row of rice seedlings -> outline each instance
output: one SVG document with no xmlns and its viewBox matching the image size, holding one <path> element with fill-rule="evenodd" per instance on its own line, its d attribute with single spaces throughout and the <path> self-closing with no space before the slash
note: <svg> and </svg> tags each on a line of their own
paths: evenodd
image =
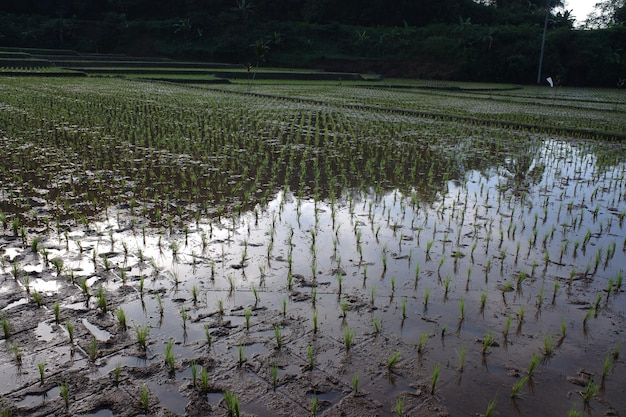
<svg viewBox="0 0 626 417">
<path fill-rule="evenodd" d="M 450 280 L 447 278 L 446 280 L 448 284 L 446 286 L 444 282 L 444 284 L 446 288 L 446 293 L 447 295 L 449 284 L 450 284 Z M 504 260 L 505 256 L 501 256 L 502 260 L 503 258 L 503 262 L 504 264 Z M 444 243 L 445 241 L 447 239 L 444 239 Z M 523 320 L 520 320 L 520 324 L 521 322 Z M 382 252 L 385 253 L 386 253 L 386 251 Z M 427 304 L 427 301 L 424 303 Z M 385 267 L 384 269 L 386 269 Z M 541 298 L 543 298 L 542 296 Z M 315 274 L 314 275 L 315 277 Z M 393 280 L 392 281 L 393 283 Z M 231 286 L 232 288 L 232 285 Z"/>
<path fill-rule="evenodd" d="M 141 106 L 142 116 L 144 119 L 140 119 L 142 124 L 145 117 L 146 114 L 150 115 L 152 111 L 157 113 L 158 118 L 161 122 L 161 126 L 167 126 L 166 120 L 171 119 L 171 115 L 161 113 L 159 108 L 155 107 L 150 109 L 146 113 L 145 104 Z M 182 189 L 192 189 L 190 190 L 202 189 L 199 187 L 192 181 L 197 181 L 198 177 L 191 176 L 192 183 L 187 185 L 188 178 L 184 175 L 177 184 L 182 184 Z M 86 151 L 79 148 L 78 149 L 75 145 L 71 140 L 75 140 L 77 138 L 69 138 L 59 137 L 55 139 L 58 139 L 61 143 L 59 144 L 65 143 L 78 152 L 82 152 Z M 158 146 L 163 145 L 173 150 L 177 146 L 181 145 L 182 141 L 177 141 L 173 143 L 169 142 L 165 142 L 157 140 Z M 203 149 L 196 149 L 196 152 L 191 152 L 198 155 L 209 154 L 213 154 L 216 152 L 208 151 L 210 150 L 205 148 Z M 117 132 L 109 132 L 107 133 L 112 134 L 117 137 L 127 137 L 130 135 L 122 130 L 123 131 Z M 98 114 L 89 113 L 84 119 L 95 118 L 97 124 L 98 118 Z M 93 155 L 86 155 L 86 160 L 90 160 L 91 156 L 98 157 L 98 151 L 97 147 L 98 143 L 96 143 L 96 148 Z M 160 219 L 163 217 L 159 210 L 162 210 L 158 206 L 154 211 L 156 217 Z M 223 167 L 218 170 L 221 172 L 226 172 L 233 171 L 232 167 Z M 185 137 L 193 137 L 195 136 L 191 131 L 189 134 L 185 134 L 185 132 L 176 132 Z M 145 190 L 144 184 L 141 181 L 141 177 L 139 177 L 139 181 L 137 182 L 138 190 L 143 186 Z M 132 169 L 141 170 L 144 168 L 131 165 Z M 309 140 L 308 137 L 299 137 L 295 140 Z M 193 141 L 191 146 L 200 146 L 199 142 Z M 162 173 L 159 179 L 167 179 L 168 177 Z M 95 101 L 93 97 L 91 100 L 87 100 L 83 101 L 91 103 Z M 98 161 L 104 156 L 106 157 L 108 154 L 104 155 L 100 155 L 100 159 L 94 159 L 94 161 Z M 295 158 L 283 158 L 290 161 L 295 160 Z M 128 100 L 131 98 L 127 96 L 122 98 L 124 100 Z M 147 172 L 150 172 L 151 167 L 146 167 Z M 128 115 L 129 117 L 133 117 L 131 111 Z M 132 193 L 137 196 L 142 194 L 140 193 Z M 156 202 L 163 201 L 160 199 L 155 199 Z M 175 197 L 179 198 L 183 196 L 180 194 Z M 88 188 L 97 189 L 99 187 L 90 187 Z M 111 100 L 111 98 L 107 96 L 106 100 Z M 116 125 L 117 129 L 121 127 L 121 125 Z M 260 167 L 264 167 L 265 165 L 261 163 Z M 228 127 L 230 128 L 234 128 L 234 125 Z M 290 171 L 295 169 L 289 167 Z M 136 203 L 133 203 L 132 206 L 136 206 Z M 81 97 L 81 99 L 86 99 L 86 97 Z M 67 105 L 69 103 L 63 103 L 63 105 Z M 149 120 L 145 120 L 148 124 L 149 124 Z M 315 140 L 320 140 L 317 136 Z M 253 152 L 252 154 L 256 156 L 257 154 Z M 259 154 L 263 154 L 265 152 L 259 152 Z M 179 215 L 185 213 L 175 213 Z M 149 141 L 149 134 L 145 136 L 147 136 Z M 66 142 L 62 142 L 65 140 L 70 140 Z M 135 142 L 136 138 L 131 141 Z M 98 97 L 98 99 L 102 99 L 102 97 Z M 177 113 L 177 117 L 181 116 Z M 246 119 L 251 120 L 247 116 Z M 157 181 L 158 184 L 162 181 Z M 84 111 L 87 109 L 80 109 Z M 94 123 L 93 121 L 88 124 Z M 150 142 L 146 143 L 150 145 Z M 115 155 L 117 157 L 121 155 Z M 208 186 L 207 189 L 211 189 Z M 170 220 L 173 217 L 169 217 Z M 170 224 L 170 230 L 171 228 L 171 222 Z M 336 124 L 334 127 L 337 128 Z M 136 135 L 131 135 L 134 137 Z M 164 201 L 167 202 L 167 199 Z M 53 129 L 53 131 L 57 131 Z"/>
</svg>

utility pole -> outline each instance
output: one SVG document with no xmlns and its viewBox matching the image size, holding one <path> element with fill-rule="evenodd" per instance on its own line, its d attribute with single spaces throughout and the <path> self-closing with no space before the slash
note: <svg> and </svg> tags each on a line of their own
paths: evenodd
<svg viewBox="0 0 626 417">
<path fill-rule="evenodd" d="M 545 19 L 542 39 L 540 55 L 539 62 L 537 78 L 537 84 L 539 85 L 541 82 L 541 77 L 543 61 L 544 51 L 546 38 L 548 21 L 550 11 L 550 7 L 546 11 L 546 15 Z"/>
</svg>

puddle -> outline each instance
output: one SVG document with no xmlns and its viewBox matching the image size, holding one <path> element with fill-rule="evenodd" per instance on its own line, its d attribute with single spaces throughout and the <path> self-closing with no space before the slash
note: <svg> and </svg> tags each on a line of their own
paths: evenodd
<svg viewBox="0 0 626 417">
<path fill-rule="evenodd" d="M 112 336 L 111 333 L 105 330 L 101 329 L 96 326 L 92 324 L 86 319 L 83 318 L 82 321 L 83 324 L 95 338 L 97 341 L 104 342 L 108 341 Z"/>
<path fill-rule="evenodd" d="M 161 405 L 170 411 L 177 414 L 184 415 L 186 407 L 189 402 L 189 399 L 180 394 L 177 383 L 171 384 L 167 383 L 159 384 L 149 381 L 147 385 L 150 391 L 150 395 L 158 397 Z"/>
<path fill-rule="evenodd" d="M 18 306 L 22 305 L 27 304 L 29 300 L 27 298 L 24 298 L 20 299 L 7 305 L 7 306 L 2 309 L 2 311 L 7 311 Z"/>
<path fill-rule="evenodd" d="M 43 294 L 51 295 L 59 292 L 61 285 L 58 281 L 54 280 L 48 281 L 39 278 L 30 282 L 31 290 L 35 290 L 40 293 L 45 293 Z"/>
<path fill-rule="evenodd" d="M 36 273 L 41 273 L 43 270 L 43 265 L 39 264 L 40 265 L 36 265 L 28 264 L 29 265 L 25 265 L 22 267 L 25 272 L 29 274 Z"/>
<path fill-rule="evenodd" d="M 249 345 L 243 346 L 245 354 L 249 357 L 258 356 L 263 356 L 269 353 L 270 349 L 263 343 L 254 343 Z"/>
<path fill-rule="evenodd" d="M 67 309 L 78 311 L 83 311 L 89 310 L 88 306 L 86 305 L 84 301 L 80 302 L 79 302 L 68 304 L 64 304 L 63 303 L 62 308 Z"/>
<path fill-rule="evenodd" d="M 54 400 L 60 395 L 60 391 L 59 386 L 52 388 L 44 393 L 40 394 L 30 395 L 26 395 L 25 398 L 16 404 L 18 408 L 32 408 L 41 405 L 47 401 Z"/>
<path fill-rule="evenodd" d="M 119 365 L 122 367 L 131 367 L 144 368 L 153 363 L 162 361 L 161 358 L 148 359 L 134 356 L 118 355 L 114 355 L 106 358 L 106 363 L 98 368 L 97 371 L 90 375 L 91 379 L 95 379 L 108 374 L 114 370 Z"/>
<path fill-rule="evenodd" d="M 8 258 L 9 262 L 13 262 L 16 256 L 20 255 L 23 251 L 22 249 L 15 247 L 7 247 L 3 249 L 3 253 L 4 252 L 2 256 Z"/>
<path fill-rule="evenodd" d="M 210 404 L 214 406 L 218 406 L 221 401 L 222 401 L 224 396 L 223 392 L 211 392 L 207 393 L 207 400 Z"/>
<path fill-rule="evenodd" d="M 37 327 L 34 331 L 36 335 L 37 338 L 42 341 L 48 342 L 52 340 L 54 338 L 55 334 L 54 330 L 51 325 L 45 322 L 40 322 Z"/>
</svg>

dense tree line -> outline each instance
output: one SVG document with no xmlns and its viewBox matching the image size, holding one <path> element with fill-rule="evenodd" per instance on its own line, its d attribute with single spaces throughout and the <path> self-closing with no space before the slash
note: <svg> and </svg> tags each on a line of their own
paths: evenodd
<svg viewBox="0 0 626 417">
<path fill-rule="evenodd" d="M 599 8 L 594 25 L 603 29 L 579 30 L 573 28 L 573 19 L 560 0 L 315 0 L 93 0 L 0 0 L 0 45 L 75 49 L 82 52 L 112 52 L 136 55 L 159 55 L 185 59 L 298 66 L 353 62 L 352 70 L 370 70 L 362 62 L 386 62 L 385 71 L 395 63 L 397 73 L 411 76 L 525 82 L 534 82 L 544 24 L 547 15 L 548 28 L 544 72 L 567 84 L 614 85 L 626 78 L 626 8 L 623 0 L 604 0 Z"/>
</svg>

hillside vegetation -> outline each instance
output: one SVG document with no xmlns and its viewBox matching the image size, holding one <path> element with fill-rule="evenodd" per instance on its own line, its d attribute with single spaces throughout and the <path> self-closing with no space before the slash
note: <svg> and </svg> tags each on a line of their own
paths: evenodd
<svg viewBox="0 0 626 417">
<path fill-rule="evenodd" d="M 528 83 L 536 83 L 543 30 L 547 18 L 547 36 L 541 80 L 549 75 L 561 85 L 622 86 L 626 77 L 626 27 L 623 23 L 626 8 L 621 0 L 607 0 L 612 6 L 601 29 L 587 30 L 573 28 L 574 17 L 556 0 L 500 0 L 479 2 L 470 0 L 399 0 L 385 1 L 377 0 L 332 2 L 328 0 L 186 0 L 181 2 L 136 0 L 103 0 L 86 2 L 67 0 L 25 0 L 19 2 L 0 0 L 0 46 L 71 49 L 83 53 L 120 53 L 129 55 L 230 63 L 255 66 L 311 67 L 330 70 L 366 73 L 377 72 L 385 75 L 427 79 L 447 79 Z"/>
</svg>

